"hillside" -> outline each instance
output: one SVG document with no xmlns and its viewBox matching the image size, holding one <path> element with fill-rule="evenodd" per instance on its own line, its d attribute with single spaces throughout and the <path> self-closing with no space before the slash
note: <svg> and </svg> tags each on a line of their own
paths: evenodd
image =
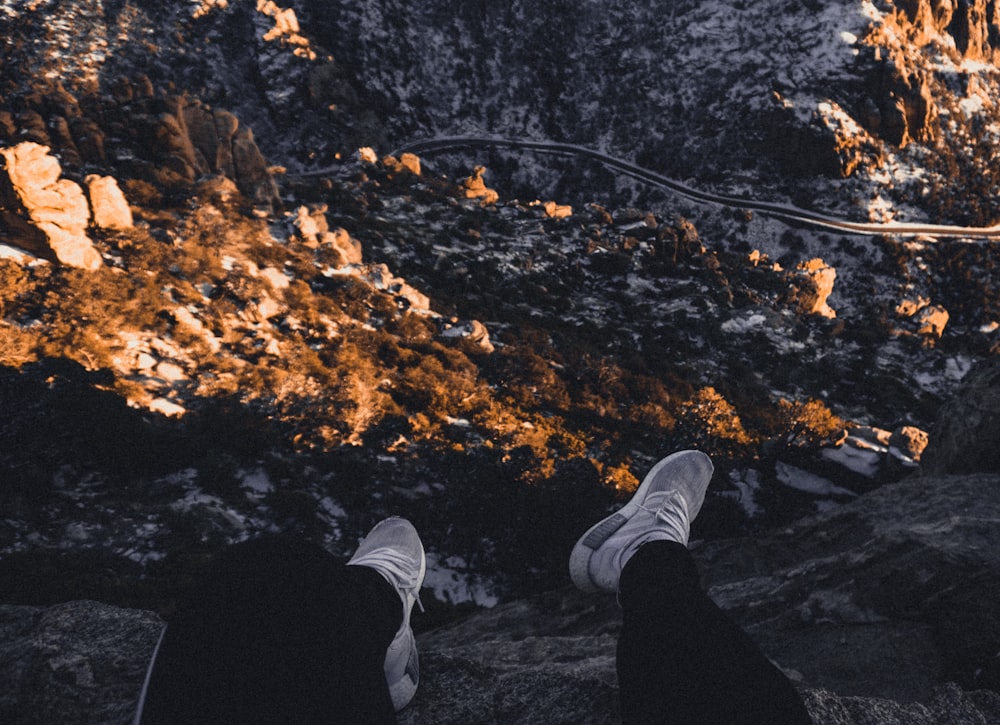
<svg viewBox="0 0 1000 725">
<path fill-rule="evenodd" d="M 496 148 L 418 156 L 396 152 L 419 140 L 449 135 L 574 143 L 715 193 L 798 206 L 853 221 L 911 220 L 986 227 L 1000 220 L 995 163 L 1000 25 L 993 2 L 670 3 L 537 2 L 501 8 L 486 3 L 250 1 L 0 0 L 0 530 L 0 602 L 40 606 L 84 598 L 166 614 L 194 566 L 223 545 L 269 531 L 293 531 L 346 555 L 373 523 L 391 512 L 414 520 L 429 551 L 426 630 L 479 607 L 504 606 L 566 585 L 565 556 L 579 532 L 628 495 L 651 464 L 671 450 L 697 446 L 712 455 L 717 473 L 693 536 L 713 547 L 743 536 L 773 537 L 804 517 L 864 509 L 863 497 L 916 474 L 995 472 L 995 462 L 953 421 L 942 434 L 942 408 L 1000 349 L 999 245 L 983 238 L 851 234 L 669 194 L 586 159 Z"/>
</svg>

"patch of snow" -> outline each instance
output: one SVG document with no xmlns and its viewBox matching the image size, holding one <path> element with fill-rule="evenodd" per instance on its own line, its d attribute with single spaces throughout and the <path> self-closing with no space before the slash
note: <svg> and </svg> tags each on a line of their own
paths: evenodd
<svg viewBox="0 0 1000 725">
<path fill-rule="evenodd" d="M 878 473 L 881 463 L 881 454 L 869 447 L 859 447 L 846 442 L 845 444 L 836 448 L 824 448 L 821 453 L 822 457 L 845 468 L 868 478 L 874 478 Z"/>
<path fill-rule="evenodd" d="M 344 519 L 347 515 L 346 511 L 330 497 L 326 496 L 319 500 L 317 503 L 319 510 L 331 519 Z"/>
<path fill-rule="evenodd" d="M 962 110 L 967 116 L 971 117 L 977 114 L 983 110 L 985 105 L 982 97 L 977 94 L 963 99 L 959 101 L 959 105 Z"/>
<path fill-rule="evenodd" d="M 729 476 L 730 482 L 738 489 L 734 497 L 741 506 L 748 517 L 754 517 L 759 511 L 759 507 L 756 503 L 755 495 L 760 486 L 761 480 L 760 473 L 752 468 L 744 472 L 734 470 L 730 471 Z"/>
<path fill-rule="evenodd" d="M 973 365 L 973 361 L 964 356 L 957 356 L 947 359 L 945 366 L 945 376 L 950 379 L 956 382 L 962 381 Z"/>
<path fill-rule="evenodd" d="M 818 496 L 857 496 L 854 492 L 836 485 L 829 480 L 786 463 L 780 461 L 775 464 L 777 478 L 782 483 L 791 488 Z"/>
<path fill-rule="evenodd" d="M 0 244 L 0 259 L 11 259 L 18 263 L 25 263 L 35 257 L 18 248 L 4 244 Z"/>
<path fill-rule="evenodd" d="M 423 586 L 432 590 L 438 599 L 454 604 L 471 602 L 481 607 L 491 608 L 497 605 L 499 599 L 490 592 L 488 582 L 470 571 L 465 561 L 459 557 L 454 556 L 443 558 L 435 553 L 430 552 L 426 554 L 427 568 Z"/>
<path fill-rule="evenodd" d="M 242 478 L 241 485 L 246 491 L 247 498 L 253 501 L 260 501 L 268 494 L 274 491 L 274 486 L 266 472 L 260 467 L 248 472 L 241 472 Z"/>
</svg>

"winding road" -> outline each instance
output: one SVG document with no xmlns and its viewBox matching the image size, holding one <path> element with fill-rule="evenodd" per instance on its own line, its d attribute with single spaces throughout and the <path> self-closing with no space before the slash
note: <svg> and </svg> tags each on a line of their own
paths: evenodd
<svg viewBox="0 0 1000 725">
<path fill-rule="evenodd" d="M 891 222 L 885 223 L 865 223 L 839 219 L 792 206 L 706 192 L 694 188 L 653 171 L 588 148 L 564 143 L 481 137 L 440 137 L 406 144 L 395 151 L 393 156 L 408 152 L 421 156 L 427 156 L 442 152 L 478 148 L 502 148 L 589 159 L 628 176 L 657 187 L 668 190 L 695 201 L 722 205 L 757 212 L 787 221 L 860 235 L 926 236 L 932 238 L 945 238 L 970 241 L 1000 239 L 1000 224 L 989 227 L 968 227 L 932 224 Z M 318 174 L 322 172 L 309 172 L 302 176 Z"/>
</svg>

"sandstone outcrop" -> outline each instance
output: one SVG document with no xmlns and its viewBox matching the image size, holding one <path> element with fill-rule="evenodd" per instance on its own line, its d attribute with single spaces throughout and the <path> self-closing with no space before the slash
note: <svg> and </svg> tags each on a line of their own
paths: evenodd
<svg viewBox="0 0 1000 725">
<path fill-rule="evenodd" d="M 347 230 L 338 227 L 331 232 L 326 216 L 327 207 L 325 204 L 311 207 L 302 206 L 296 209 L 290 217 L 290 225 L 293 235 L 300 239 L 305 245 L 317 249 L 322 248 L 331 254 L 330 264 L 336 268 L 362 263 L 362 250 L 360 242 L 352 238 Z"/>
<path fill-rule="evenodd" d="M 133 227 L 133 218 L 131 210 L 125 197 L 114 178 L 109 176 L 88 175 L 85 179 L 92 217 L 94 226 L 105 229 L 122 230 Z"/>
<path fill-rule="evenodd" d="M 498 192 L 486 186 L 484 179 L 486 169 L 482 166 L 476 166 L 473 171 L 472 175 L 465 179 L 462 186 L 464 192 L 465 198 L 472 199 L 480 199 L 480 203 L 485 206 L 496 203 L 499 198 Z"/>
<path fill-rule="evenodd" d="M 0 143 L 27 140 L 50 148 L 67 168 L 79 170 L 89 163 L 108 167 L 106 138 L 115 138 L 114 163 L 127 176 L 145 179 L 167 190 L 187 189 L 205 175 L 221 174 L 234 181 L 241 193 L 255 204 L 268 210 L 280 205 L 280 196 L 269 166 L 248 127 L 241 125 L 236 116 L 226 110 L 212 108 L 196 99 L 156 91 L 147 77 L 140 76 L 131 79 L 121 78 L 111 84 L 106 95 L 86 97 L 78 105 L 76 99 L 60 88 L 48 89 L 23 100 L 24 109 L 17 113 L 0 111 Z M 60 112 L 51 114 L 54 105 Z"/>
<path fill-rule="evenodd" d="M 994 0 L 956 0 L 952 3 L 938 3 L 942 5 L 954 4 L 954 11 L 948 29 L 953 37 L 957 48 L 966 58 L 991 62 L 1000 46 L 1000 5 Z"/>
<path fill-rule="evenodd" d="M 827 300 L 833 289 L 834 282 L 836 278 L 836 270 L 828 265 L 821 259 L 817 258 L 799 264 L 792 278 L 792 287 L 789 294 L 790 299 L 803 314 L 816 314 L 830 318 L 836 317 L 836 312 L 827 304 Z"/>
<path fill-rule="evenodd" d="M 572 206 L 568 205 L 562 205 L 550 200 L 543 203 L 542 206 L 546 217 L 556 219 L 569 217 L 573 214 Z"/>
<path fill-rule="evenodd" d="M 92 270 L 101 266 L 102 260 L 86 233 L 90 217 L 90 210 L 82 189 L 75 182 L 61 178 L 61 168 L 57 159 L 49 154 L 49 148 L 31 142 L 22 142 L 15 147 L 0 149 L 0 215 L 12 241 L 30 251 L 67 265 Z"/>
</svg>

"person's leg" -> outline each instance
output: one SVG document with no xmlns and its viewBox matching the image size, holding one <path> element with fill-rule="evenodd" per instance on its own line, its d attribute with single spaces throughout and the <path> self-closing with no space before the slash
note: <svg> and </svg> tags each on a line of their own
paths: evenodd
<svg viewBox="0 0 1000 725">
<path fill-rule="evenodd" d="M 623 718 L 627 724 L 674 723 L 678 725 L 807 725 L 811 720 L 793 686 L 745 634 L 702 591 L 694 563 L 686 549 L 691 523 L 701 509 L 714 469 L 709 457 L 697 451 L 681 451 L 664 458 L 651 469 L 627 504 L 589 528 L 572 549 L 569 565 L 571 578 L 580 590 L 617 592 L 623 611 L 623 629 L 619 642 L 618 669 Z"/>
<path fill-rule="evenodd" d="M 680 725 L 808 725 L 811 721 L 799 695 L 787 678 L 764 656 L 754 641 L 711 601 L 702 589 L 694 561 L 683 544 L 669 541 L 652 541 L 641 546 L 625 565 L 620 578 L 618 598 L 624 616 L 618 651 L 618 675 L 624 723 L 676 723 Z"/>
<path fill-rule="evenodd" d="M 142 725 L 162 723 L 393 723 L 396 719 L 384 673 L 386 651 L 402 625 L 404 612 L 398 591 L 378 571 L 365 566 L 346 566 L 316 545 L 269 538 L 231 547 L 209 568 L 169 622 L 152 669 L 141 719 Z"/>
</svg>

